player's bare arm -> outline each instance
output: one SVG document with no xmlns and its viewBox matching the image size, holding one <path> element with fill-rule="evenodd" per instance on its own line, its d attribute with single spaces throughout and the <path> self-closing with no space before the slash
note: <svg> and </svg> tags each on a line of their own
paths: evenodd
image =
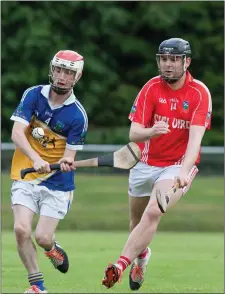
<svg viewBox="0 0 225 294">
<path fill-rule="evenodd" d="M 145 126 L 141 124 L 134 122 L 132 122 L 130 130 L 129 137 L 132 142 L 141 142 L 146 141 L 152 138 L 156 137 L 160 135 L 167 134 L 169 131 L 170 133 L 169 126 L 165 121 L 158 121 L 150 128 L 145 128 Z"/>
<path fill-rule="evenodd" d="M 76 152 L 75 150 L 71 150 L 66 148 L 64 153 L 63 158 L 62 157 L 59 161 L 60 164 L 61 162 L 60 168 L 61 166 L 61 170 L 65 172 L 69 172 L 76 169 L 74 165 L 74 163 Z"/>
<path fill-rule="evenodd" d="M 203 126 L 192 125 L 191 127 L 190 125 L 189 139 L 186 151 L 185 156 L 184 162 L 181 169 L 179 178 L 180 180 L 180 186 L 183 187 L 188 184 L 187 183 L 187 178 L 188 174 L 195 163 L 197 159 L 199 152 L 201 144 L 202 139 L 204 135 L 206 128 Z"/>
<path fill-rule="evenodd" d="M 34 151 L 26 137 L 25 132 L 27 128 L 28 127 L 24 124 L 20 122 L 14 122 L 11 138 L 12 140 L 15 144 L 25 155 L 29 157 L 33 164 L 34 169 L 39 173 L 46 173 L 51 171 L 49 165 L 49 163 L 45 161 Z"/>
</svg>

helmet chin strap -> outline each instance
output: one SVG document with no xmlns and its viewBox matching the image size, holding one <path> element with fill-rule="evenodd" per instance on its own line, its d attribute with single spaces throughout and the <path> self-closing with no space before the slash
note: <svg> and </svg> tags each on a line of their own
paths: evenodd
<svg viewBox="0 0 225 294">
<path fill-rule="evenodd" d="M 64 95 L 68 93 L 72 88 L 73 87 L 69 88 L 61 88 L 55 85 L 54 84 L 53 80 L 51 75 L 49 75 L 49 82 L 51 86 L 51 88 L 56 94 L 60 95 Z"/>
<path fill-rule="evenodd" d="M 161 74 L 161 76 L 163 79 L 165 81 L 169 84 L 173 84 L 180 80 L 183 75 L 184 75 L 185 71 L 184 70 L 180 77 L 174 78 L 170 78 L 165 76 Z"/>
<path fill-rule="evenodd" d="M 52 84 L 51 87 L 51 88 L 56 94 L 61 95 L 67 94 L 71 89 L 72 88 L 61 88 L 56 86 Z"/>
</svg>

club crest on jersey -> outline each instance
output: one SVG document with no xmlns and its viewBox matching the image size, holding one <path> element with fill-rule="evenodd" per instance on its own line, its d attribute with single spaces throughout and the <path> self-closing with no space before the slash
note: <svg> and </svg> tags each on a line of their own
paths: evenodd
<svg viewBox="0 0 225 294">
<path fill-rule="evenodd" d="M 85 139 L 87 132 L 88 131 L 83 131 L 81 135 L 81 138 L 84 139 Z"/>
<path fill-rule="evenodd" d="M 189 110 L 189 102 L 188 101 L 184 101 L 183 104 L 183 112 L 187 113 Z"/>
<path fill-rule="evenodd" d="M 19 111 L 17 112 L 22 112 L 23 108 L 23 103 L 20 103 L 17 109 Z"/>
<path fill-rule="evenodd" d="M 56 125 L 54 126 L 54 130 L 57 132 L 62 132 L 62 131 L 65 126 L 65 124 L 61 123 L 63 122 L 57 121 Z"/>
<path fill-rule="evenodd" d="M 134 104 L 131 109 L 131 113 L 135 113 L 136 111 L 136 106 Z"/>
<path fill-rule="evenodd" d="M 209 111 L 206 116 L 206 119 L 209 120 L 211 116 L 211 112 Z"/>
<path fill-rule="evenodd" d="M 16 110 L 15 111 L 15 115 L 18 116 L 22 118 L 21 115 L 22 115 L 23 107 L 23 102 L 20 102 Z M 26 119 L 25 116 L 24 118 Z"/>
<path fill-rule="evenodd" d="M 72 141 L 72 145 L 77 145 L 82 144 L 83 146 L 85 138 L 87 133 L 87 131 L 83 131 L 81 135 L 80 140 L 78 142 Z"/>
</svg>

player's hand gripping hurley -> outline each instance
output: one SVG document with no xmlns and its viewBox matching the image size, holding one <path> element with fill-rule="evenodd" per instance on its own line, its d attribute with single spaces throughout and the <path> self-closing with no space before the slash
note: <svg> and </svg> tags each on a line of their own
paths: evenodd
<svg viewBox="0 0 225 294">
<path fill-rule="evenodd" d="M 180 182 L 179 178 L 177 178 L 175 183 L 173 187 L 168 191 L 164 194 L 163 195 L 159 189 L 156 190 L 156 197 L 158 205 L 159 208 L 162 213 L 165 213 L 168 207 L 169 203 L 171 199 L 180 187 Z"/>
<path fill-rule="evenodd" d="M 122 169 L 130 169 L 136 165 L 139 161 L 141 156 L 141 151 L 137 144 L 133 142 L 130 142 L 130 143 L 116 151 L 112 153 L 95 158 L 77 161 L 74 162 L 75 167 L 92 167 L 105 166 L 117 168 Z M 21 178 L 24 179 L 26 175 L 26 174 L 35 172 L 37 171 L 33 168 L 29 168 L 21 170 Z M 60 170 L 60 164 L 56 163 L 58 164 L 51 164 L 50 167 L 51 170 Z"/>
</svg>

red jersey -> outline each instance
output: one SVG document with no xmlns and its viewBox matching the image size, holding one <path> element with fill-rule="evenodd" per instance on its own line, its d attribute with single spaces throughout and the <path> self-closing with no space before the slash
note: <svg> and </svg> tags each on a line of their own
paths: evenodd
<svg viewBox="0 0 225 294">
<path fill-rule="evenodd" d="M 211 96 L 207 87 L 201 82 L 194 79 L 188 71 L 187 72 L 185 82 L 183 87 L 177 90 L 172 90 L 164 80 L 159 76 L 153 78 L 146 83 L 141 90 L 136 98 L 128 118 L 133 122 L 136 122 L 143 125 L 147 128 L 152 127 L 156 121 L 162 120 L 166 121 L 169 125 L 170 132 L 168 133 L 138 144 L 142 151 L 141 162 L 143 162 L 153 166 L 165 167 L 165 166 L 182 164 L 188 143 L 190 125 L 195 125 L 204 126 L 208 129 L 210 129 L 212 107 Z M 196 164 L 198 164 L 200 160 L 200 153 L 199 155 Z"/>
</svg>

